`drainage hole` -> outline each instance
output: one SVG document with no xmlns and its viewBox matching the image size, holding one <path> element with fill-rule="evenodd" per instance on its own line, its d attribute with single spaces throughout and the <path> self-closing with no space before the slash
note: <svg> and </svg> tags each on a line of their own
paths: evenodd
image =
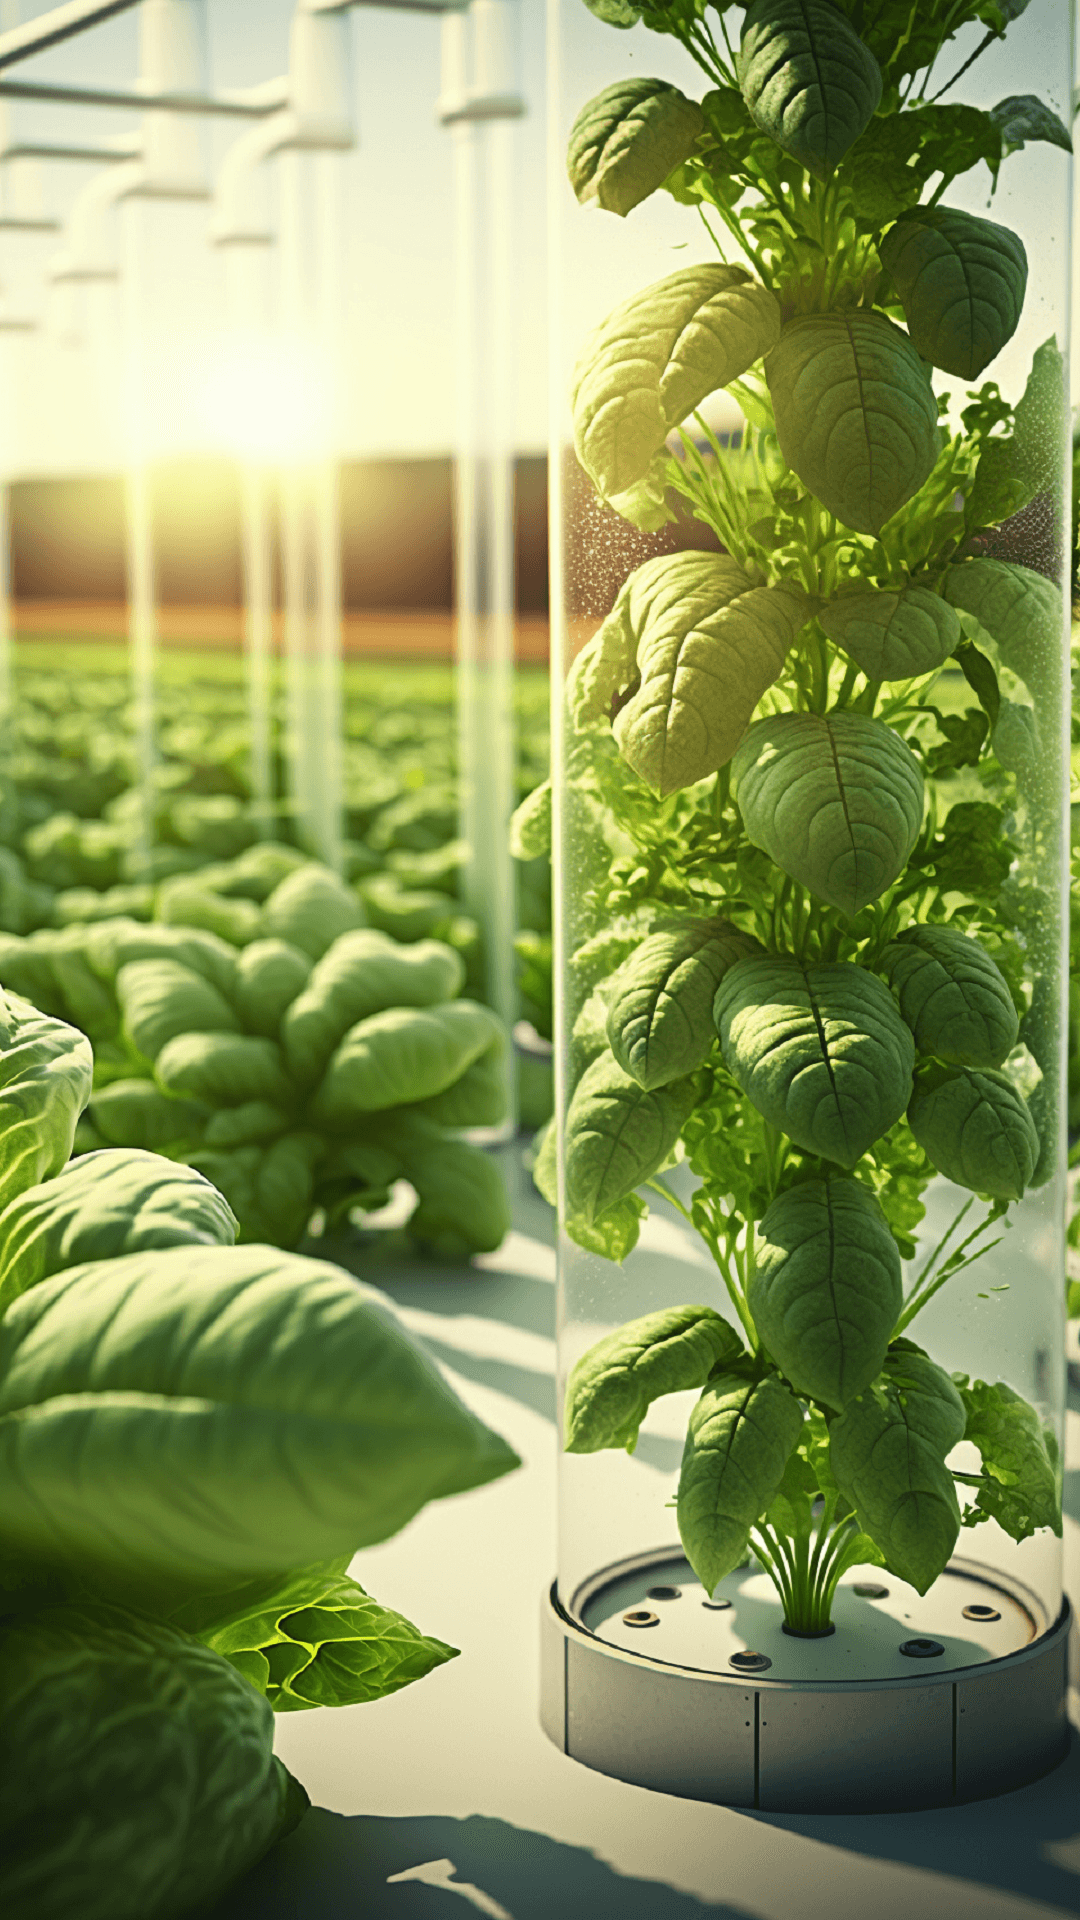
<svg viewBox="0 0 1080 1920">
<path fill-rule="evenodd" d="M 943 1644 L 932 1639 L 926 1638 L 912 1638 L 900 1644 L 899 1651 L 902 1655 L 917 1658 L 928 1658 L 942 1655 L 945 1650 Z"/>
<path fill-rule="evenodd" d="M 889 1589 L 883 1585 L 871 1583 L 855 1583 L 852 1588 L 853 1593 L 859 1597 L 867 1599 L 883 1599 L 888 1597 Z"/>
<path fill-rule="evenodd" d="M 636 1628 L 645 1628 L 659 1624 L 659 1616 L 655 1613 L 645 1609 L 634 1609 L 623 1613 L 622 1620 L 625 1625 Z"/>
<path fill-rule="evenodd" d="M 681 1588 L 671 1585 L 658 1585 L 649 1588 L 646 1593 L 646 1598 L 657 1601 L 668 1601 L 678 1599 L 682 1592 Z"/>
<path fill-rule="evenodd" d="M 763 1671 L 771 1667 L 772 1662 L 766 1655 L 752 1650 L 733 1653 L 729 1659 L 729 1664 L 740 1671 Z"/>
<path fill-rule="evenodd" d="M 962 1617 L 969 1620 L 981 1622 L 991 1622 L 1000 1620 L 1002 1614 L 991 1606 L 975 1604 L 963 1608 Z"/>
<path fill-rule="evenodd" d="M 719 1598 L 705 1598 L 702 1602 L 703 1607 L 709 1610 L 726 1610 L 731 1608 L 732 1604 L 731 1600 L 726 1598 L 721 1597 Z"/>
</svg>

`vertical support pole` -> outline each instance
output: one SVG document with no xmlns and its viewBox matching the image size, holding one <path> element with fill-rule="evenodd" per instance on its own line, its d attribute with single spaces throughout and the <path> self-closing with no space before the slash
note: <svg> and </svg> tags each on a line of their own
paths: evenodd
<svg viewBox="0 0 1080 1920">
<path fill-rule="evenodd" d="M 505 0 L 474 0 L 468 16 L 444 16 L 442 116 L 450 125 L 454 157 L 456 283 L 455 330 L 458 417 L 455 459 L 455 642 L 461 835 L 467 850 L 463 881 L 465 904 L 481 928 L 485 996 L 510 1032 L 517 1015 L 514 872 L 506 830 L 515 803 L 513 699 L 514 627 L 513 529 L 514 493 L 512 246 L 513 120 L 522 105 L 506 88 Z M 508 1133 L 516 1128 L 516 1089 L 513 1056 L 507 1051 L 505 1084 Z"/>
<path fill-rule="evenodd" d="M 144 281 L 148 207 L 146 200 L 134 196 L 123 204 L 125 252 L 124 275 L 124 352 L 128 453 L 125 493 L 125 520 L 128 611 L 137 789 L 140 799 L 139 845 L 146 863 L 156 838 L 155 778 L 156 768 L 155 686 L 158 636 L 151 478 L 146 430 L 145 293 Z"/>
<path fill-rule="evenodd" d="M 280 488 L 285 611 L 285 670 L 287 763 L 298 838 L 312 854 L 340 871 L 343 855 L 340 527 L 336 462 L 328 446 L 296 459 L 282 470 Z M 281 156 L 281 318 L 289 346 L 317 353 L 333 395 L 338 339 L 336 254 L 340 243 L 334 157 L 287 148 Z"/>
<path fill-rule="evenodd" d="M 265 464 L 247 456 L 239 463 L 245 664 L 251 763 L 251 796 L 260 838 L 274 838 L 276 817 L 273 739 L 273 679 L 272 487 Z M 240 338 L 256 332 L 265 321 L 268 302 L 264 276 L 265 250 L 261 245 L 243 244 L 227 247 L 225 255 L 230 322 Z"/>
</svg>

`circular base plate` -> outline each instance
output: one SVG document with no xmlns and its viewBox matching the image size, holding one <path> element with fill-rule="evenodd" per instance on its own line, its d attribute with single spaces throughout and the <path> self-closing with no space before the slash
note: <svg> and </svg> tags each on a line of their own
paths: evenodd
<svg viewBox="0 0 1080 1920">
<path fill-rule="evenodd" d="M 811 1640 L 786 1635 L 766 1577 L 746 1569 L 723 1584 L 714 1598 L 732 1600 L 729 1607 L 711 1605 L 678 1549 L 666 1549 L 602 1569 L 575 1594 L 572 1610 L 563 1608 L 553 1587 L 543 1610 L 542 1721 L 549 1736 L 571 1757 L 620 1779 L 688 1797 L 776 1811 L 884 1811 L 942 1806 L 1011 1790 L 1051 1770 L 1069 1750 L 1065 1706 L 1068 1603 L 1056 1623 L 1047 1624 L 1037 1599 L 973 1562 L 953 1562 L 924 1601 L 879 1568 L 855 1569 L 834 1611 L 836 1634 Z M 873 1596 L 855 1592 L 857 1585 L 886 1589 Z"/>
<path fill-rule="evenodd" d="M 909 1677 L 914 1659 L 932 1661 L 935 1672 L 959 1670 L 1010 1655 L 1031 1644 L 1048 1624 L 1037 1599 L 991 1580 L 983 1569 L 955 1561 L 925 1597 L 873 1565 L 853 1568 L 840 1583 L 831 1612 L 836 1631 L 826 1638 L 798 1638 L 783 1632 L 781 1602 L 769 1577 L 758 1569 L 742 1568 L 720 1583 L 711 1603 L 683 1555 L 677 1552 L 585 1586 L 568 1609 L 597 1639 L 666 1664 L 716 1673 L 732 1671 L 731 1662 L 751 1650 L 770 1660 L 770 1678 L 812 1681 L 859 1681 Z M 903 1652 L 919 1642 L 921 1651 Z"/>
</svg>

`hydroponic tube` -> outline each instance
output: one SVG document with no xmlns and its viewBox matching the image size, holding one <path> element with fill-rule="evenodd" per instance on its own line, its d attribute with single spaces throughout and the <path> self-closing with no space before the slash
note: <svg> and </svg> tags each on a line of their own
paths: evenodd
<svg viewBox="0 0 1080 1920">
<path fill-rule="evenodd" d="M 913 41 L 871 9 L 764 0 L 705 19 L 646 9 L 552 5 L 556 560 L 560 668 L 554 683 L 560 1134 L 537 1171 L 559 1200 L 564 1423 L 557 1600 L 568 1752 L 638 1780 L 661 1715 L 670 1791 L 694 1773 L 686 1675 L 730 1692 L 728 1655 L 762 1654 L 762 1688 L 822 1689 L 820 1732 L 828 1749 L 835 1688 L 959 1699 L 969 1652 L 949 1656 L 959 1560 L 979 1591 L 1029 1595 L 1038 1629 L 1020 1643 L 979 1645 L 979 1685 L 1039 1662 L 1048 1688 L 1032 1756 L 985 1749 L 980 1772 L 919 1803 L 999 1790 L 1053 1764 L 1061 1749 L 1062 1023 L 1067 634 L 1063 572 L 1069 137 L 1051 105 L 1057 76 L 1071 71 L 1068 15 L 1048 0 L 1009 25 L 974 17 L 946 43 L 941 9 L 923 11 Z M 733 1641 L 715 1674 L 716 1641 L 674 1627 L 692 1611 L 618 1589 L 622 1637 L 599 1627 L 582 1598 L 625 1578 L 677 1522 L 682 1561 L 661 1584 L 751 1606 L 771 1593 L 773 1652 Z M 914 1789 L 867 1749 L 854 1779 L 826 1765 L 814 1805 L 910 1805 Z M 878 1574 L 942 1679 L 898 1675 L 899 1641 L 849 1595 Z M 586 1733 L 592 1688 L 608 1689 L 625 1760 Z M 805 1806 L 794 1746 L 761 1805 Z M 708 1797 L 756 1803 L 719 1774 Z M 628 1675 L 653 1674 L 644 1715 Z"/>
</svg>

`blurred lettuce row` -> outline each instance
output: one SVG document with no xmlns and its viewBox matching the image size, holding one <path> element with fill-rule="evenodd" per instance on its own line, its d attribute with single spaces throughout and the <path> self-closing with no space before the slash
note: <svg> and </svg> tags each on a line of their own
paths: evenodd
<svg viewBox="0 0 1080 1920">
<path fill-rule="evenodd" d="M 247 879 L 249 891 L 231 894 L 185 879 L 166 905 L 177 917 L 150 924 L 122 916 L 26 936 L 0 935 L 0 982 L 46 1013 L 79 1027 L 94 1044 L 95 1093 L 75 1141 L 79 1153 L 107 1147 L 144 1148 L 198 1168 L 226 1195 L 240 1224 L 240 1239 L 296 1247 L 318 1208 L 331 1230 L 355 1209 L 378 1211 L 402 1178 L 415 1189 L 418 1203 L 405 1228 L 411 1239 L 438 1256 L 458 1259 L 497 1248 L 509 1226 L 508 1205 L 498 1165 L 460 1133 L 499 1124 L 504 1116 L 504 1032 L 492 1012 L 462 994 L 467 969 L 459 945 L 425 936 L 403 944 L 371 921 L 372 912 L 344 880 L 288 849 L 264 845 L 231 865 L 227 880 Z"/>
<path fill-rule="evenodd" d="M 429 1501 L 490 1482 L 517 1464 L 512 1450 L 467 1409 L 398 1322 L 387 1300 L 330 1265 L 263 1246 L 235 1247 L 236 1221 L 225 1199 L 199 1171 L 140 1150 L 106 1150 L 70 1161 L 76 1125 L 92 1087 L 92 1049 L 83 1035 L 10 994 L 0 995 L 0 1774 L 0 1911 L 13 1920 L 170 1920 L 211 1903 L 302 1815 L 307 1797 L 272 1754 L 273 1710 L 352 1704 L 383 1697 L 452 1658 L 454 1650 L 375 1602 L 345 1571 L 355 1551 L 393 1535 Z"/>
</svg>

